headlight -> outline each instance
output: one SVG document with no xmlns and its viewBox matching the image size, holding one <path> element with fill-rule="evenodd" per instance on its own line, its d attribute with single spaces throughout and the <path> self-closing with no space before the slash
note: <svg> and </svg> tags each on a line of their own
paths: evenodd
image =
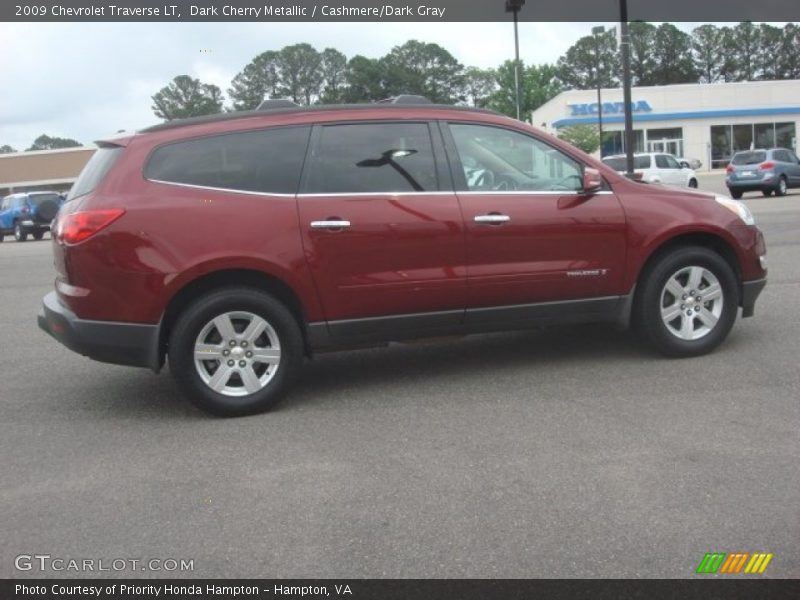
<svg viewBox="0 0 800 600">
<path fill-rule="evenodd" d="M 737 215 L 747 225 L 755 225 L 755 220 L 753 215 L 749 208 L 742 202 L 730 198 L 723 195 L 715 195 L 715 200 L 720 204 Z"/>
</svg>

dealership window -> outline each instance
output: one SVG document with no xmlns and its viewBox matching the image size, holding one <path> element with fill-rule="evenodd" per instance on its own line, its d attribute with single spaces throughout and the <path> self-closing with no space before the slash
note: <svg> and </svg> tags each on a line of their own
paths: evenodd
<svg viewBox="0 0 800 600">
<path fill-rule="evenodd" d="M 607 131 L 603 133 L 603 140 L 601 150 L 601 156 L 610 156 L 625 153 L 624 132 L 620 131 Z M 634 130 L 634 147 L 633 151 L 638 153 L 643 152 L 645 148 L 644 137 L 644 132 L 641 130 Z"/>
<path fill-rule="evenodd" d="M 735 152 L 757 148 L 779 147 L 792 149 L 796 138 L 796 128 L 793 122 L 779 123 L 743 124 L 729 125 L 715 125 L 711 127 L 711 138 L 712 168 L 725 168 Z"/>
<path fill-rule="evenodd" d="M 647 141 L 647 147 L 649 152 L 661 152 L 680 156 L 684 156 L 683 141 L 683 127 L 671 128 L 648 129 L 646 133 Z"/>
</svg>

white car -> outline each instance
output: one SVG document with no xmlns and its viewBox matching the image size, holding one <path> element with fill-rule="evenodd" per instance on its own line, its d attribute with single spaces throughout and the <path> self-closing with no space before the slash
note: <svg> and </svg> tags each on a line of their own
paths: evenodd
<svg viewBox="0 0 800 600">
<path fill-rule="evenodd" d="M 635 153 L 634 158 L 634 172 L 641 175 L 641 180 L 645 182 L 694 188 L 698 188 L 698 181 L 694 170 L 681 165 L 673 155 L 664 153 Z M 625 154 L 605 157 L 601 160 L 608 166 L 621 173 L 626 173 L 626 159 Z"/>
</svg>

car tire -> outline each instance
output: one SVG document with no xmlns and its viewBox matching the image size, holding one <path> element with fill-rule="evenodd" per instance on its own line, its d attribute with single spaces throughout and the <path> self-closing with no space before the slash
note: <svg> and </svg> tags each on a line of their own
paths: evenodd
<svg viewBox="0 0 800 600">
<path fill-rule="evenodd" d="M 779 179 L 778 183 L 774 191 L 776 196 L 785 196 L 787 193 L 787 182 L 785 176 L 782 175 Z"/>
<path fill-rule="evenodd" d="M 727 336 L 736 318 L 739 302 L 739 288 L 736 276 L 730 265 L 717 253 L 704 247 L 688 246 L 671 251 L 657 259 L 641 277 L 634 306 L 633 320 L 637 330 L 644 339 L 664 355 L 675 357 L 690 357 L 708 353 L 718 346 Z"/>
<path fill-rule="evenodd" d="M 196 300 L 180 314 L 170 334 L 168 354 L 170 369 L 181 391 L 199 408 L 214 415 L 226 417 L 242 416 L 263 412 L 275 406 L 288 390 L 302 366 L 304 347 L 300 326 L 290 311 L 272 296 L 254 288 L 237 287 L 212 292 Z M 257 360 L 259 354 L 265 358 L 264 363 Z"/>
<path fill-rule="evenodd" d="M 729 190 L 730 194 L 733 199 L 741 199 L 743 194 L 743 192 L 735 190 L 731 190 L 729 187 Z"/>
<path fill-rule="evenodd" d="M 4 238 L 5 237 L 3 233 L 0 233 L 0 243 L 3 242 Z"/>
<path fill-rule="evenodd" d="M 33 239 L 37 241 L 41 241 L 43 239 L 45 232 L 43 231 L 37 231 L 32 234 Z"/>
<path fill-rule="evenodd" d="M 693 178 L 689 180 L 688 185 L 689 188 L 697 189 L 698 187 L 698 181 L 694 178 Z"/>
<path fill-rule="evenodd" d="M 16 241 L 20 242 L 24 242 L 27 240 L 28 232 L 23 229 L 21 225 L 17 222 L 14 226 L 14 236 Z"/>
</svg>

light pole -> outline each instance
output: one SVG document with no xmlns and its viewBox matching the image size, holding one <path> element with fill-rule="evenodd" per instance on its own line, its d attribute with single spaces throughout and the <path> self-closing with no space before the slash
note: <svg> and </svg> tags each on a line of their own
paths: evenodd
<svg viewBox="0 0 800 600">
<path fill-rule="evenodd" d="M 628 28 L 628 19 L 627 0 L 619 0 L 620 14 L 621 53 L 623 73 L 622 81 L 623 85 L 625 125 L 625 132 L 624 136 L 626 161 L 626 176 L 633 178 L 634 174 L 633 143 L 634 145 L 632 110 L 630 60 L 630 38 Z"/>
<path fill-rule="evenodd" d="M 514 69 L 515 91 L 516 117 L 519 121 L 521 116 L 520 101 L 520 80 L 519 67 L 520 63 L 519 58 L 518 20 L 518 13 L 521 8 L 525 4 L 525 0 L 506 0 L 505 7 L 505 12 L 513 12 L 515 45 L 515 60 Z"/>
<path fill-rule="evenodd" d="M 600 145 L 600 153 L 601 159 L 603 154 L 603 140 L 602 117 L 601 87 L 600 68 L 600 38 L 599 36 L 605 33 L 605 26 L 596 26 L 591 29 L 595 41 L 596 59 L 595 73 L 596 71 L 597 94 L 598 116 L 598 130 Z"/>
</svg>

